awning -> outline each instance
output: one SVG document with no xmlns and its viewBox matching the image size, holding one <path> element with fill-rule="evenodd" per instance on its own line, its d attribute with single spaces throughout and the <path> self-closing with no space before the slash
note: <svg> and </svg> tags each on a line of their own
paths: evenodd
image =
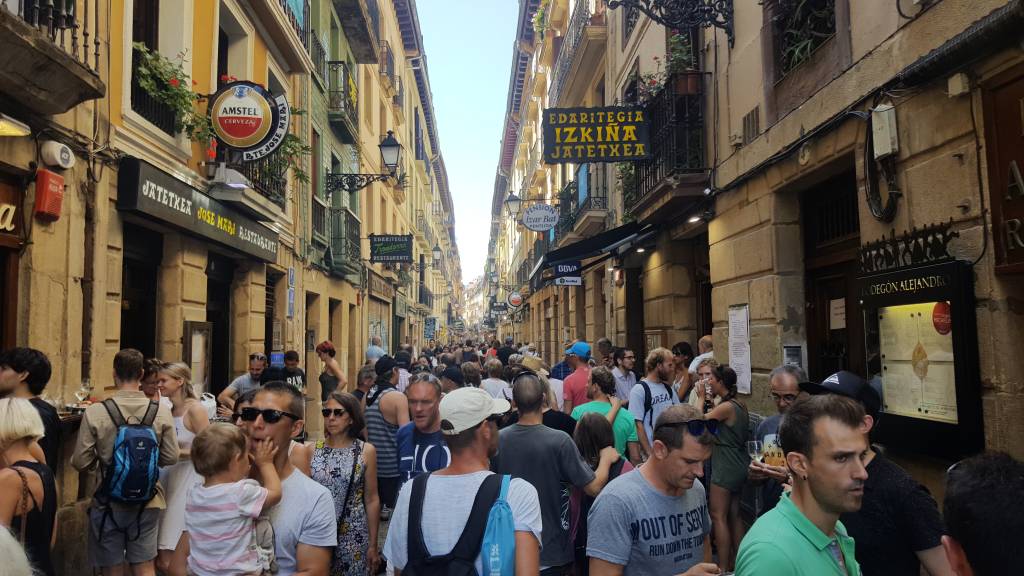
<svg viewBox="0 0 1024 576">
<path fill-rule="evenodd" d="M 560 263 L 583 260 L 604 254 L 610 255 L 621 247 L 633 244 L 639 241 L 644 241 L 655 233 L 653 225 L 642 226 L 633 221 L 618 227 L 548 252 L 541 258 L 531 272 L 531 287 L 539 284 L 541 272 L 546 268 Z"/>
</svg>

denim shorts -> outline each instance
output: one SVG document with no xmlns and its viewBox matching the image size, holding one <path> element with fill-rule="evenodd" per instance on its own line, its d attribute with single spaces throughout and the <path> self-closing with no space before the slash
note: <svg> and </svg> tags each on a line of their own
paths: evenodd
<svg viewBox="0 0 1024 576">
<path fill-rule="evenodd" d="M 110 508 L 94 505 L 89 510 L 88 546 L 90 559 L 93 566 L 101 568 L 121 565 L 126 561 L 130 564 L 139 564 L 151 561 L 157 556 L 157 541 L 160 510 L 155 508 L 148 508 L 141 511 L 137 508 L 114 505 Z"/>
</svg>

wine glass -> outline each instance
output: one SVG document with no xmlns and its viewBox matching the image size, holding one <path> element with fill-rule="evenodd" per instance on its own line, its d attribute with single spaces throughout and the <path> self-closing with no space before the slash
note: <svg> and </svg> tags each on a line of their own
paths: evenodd
<svg viewBox="0 0 1024 576">
<path fill-rule="evenodd" d="M 747 451 L 751 459 L 759 462 L 762 460 L 764 448 L 762 441 L 755 440 L 753 441 L 747 441 L 746 443 Z"/>
</svg>

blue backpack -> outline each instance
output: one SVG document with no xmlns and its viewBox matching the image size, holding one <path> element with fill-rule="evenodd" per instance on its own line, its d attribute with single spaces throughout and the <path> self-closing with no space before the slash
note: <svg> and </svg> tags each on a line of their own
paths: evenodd
<svg viewBox="0 0 1024 576">
<path fill-rule="evenodd" d="M 515 528 L 513 515 L 507 499 L 511 479 L 511 475 L 503 475 L 502 480 L 500 494 L 491 507 L 481 546 L 481 556 L 483 568 L 483 576 L 515 576 Z"/>
<path fill-rule="evenodd" d="M 103 404 L 117 429 L 111 460 L 105 472 L 103 481 L 96 493 L 99 500 L 104 503 L 112 501 L 124 504 L 136 504 L 142 507 L 155 496 L 159 472 L 158 462 L 159 454 L 159 444 L 153 424 L 160 405 L 156 401 L 151 401 L 141 422 L 137 424 L 128 424 L 116 403 L 111 399 L 106 399 Z"/>
</svg>

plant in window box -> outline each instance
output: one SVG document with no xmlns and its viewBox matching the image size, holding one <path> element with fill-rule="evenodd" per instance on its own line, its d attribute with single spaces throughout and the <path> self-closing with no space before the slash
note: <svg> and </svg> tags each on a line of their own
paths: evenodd
<svg viewBox="0 0 1024 576">
<path fill-rule="evenodd" d="M 543 0 L 539 6 L 532 19 L 533 30 L 541 37 L 542 41 L 548 28 L 547 13 L 549 6 L 550 0 Z"/>
<path fill-rule="evenodd" d="M 200 143 L 205 149 L 214 137 L 212 124 L 205 111 L 201 112 L 197 109 L 199 102 L 206 98 L 191 89 L 197 84 L 184 72 L 185 52 L 179 53 L 174 62 L 157 52 L 151 50 L 144 44 L 136 42 L 132 47 L 138 54 L 138 62 L 133 72 L 140 87 L 155 99 L 172 110 L 175 116 L 175 130 L 185 135 L 189 140 Z"/>
<path fill-rule="evenodd" d="M 673 31 L 670 35 L 667 42 L 666 61 L 667 72 L 673 81 L 673 86 L 676 94 L 699 94 L 701 90 L 701 73 L 693 66 L 693 53 L 689 35 L 678 31 Z"/>
</svg>

